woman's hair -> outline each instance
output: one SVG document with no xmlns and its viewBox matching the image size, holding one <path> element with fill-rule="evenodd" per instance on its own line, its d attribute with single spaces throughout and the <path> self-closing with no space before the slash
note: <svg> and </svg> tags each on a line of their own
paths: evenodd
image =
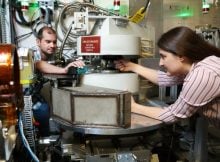
<svg viewBox="0 0 220 162">
<path fill-rule="evenodd" d="M 43 33 L 46 32 L 49 34 L 53 34 L 56 35 L 56 31 L 51 27 L 45 26 L 43 27 L 38 31 L 37 38 L 41 40 L 43 37 Z"/>
<path fill-rule="evenodd" d="M 191 60 L 192 62 L 196 62 L 202 60 L 207 57 L 213 55 L 220 57 L 220 49 L 214 46 L 207 42 L 200 36 L 194 31 L 187 27 L 186 27 L 180 26 L 182 27 L 177 27 L 170 30 L 162 35 L 158 41 L 157 46 L 161 49 L 165 51 L 170 52 L 175 55 L 184 56 L 185 56 Z"/>
</svg>

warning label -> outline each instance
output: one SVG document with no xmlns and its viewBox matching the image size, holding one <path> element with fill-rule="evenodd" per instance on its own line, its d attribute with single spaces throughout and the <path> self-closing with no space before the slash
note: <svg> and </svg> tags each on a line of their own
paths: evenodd
<svg viewBox="0 0 220 162">
<path fill-rule="evenodd" d="M 81 37 L 81 52 L 84 53 L 100 53 L 100 36 L 88 36 L 84 37 Z"/>
</svg>

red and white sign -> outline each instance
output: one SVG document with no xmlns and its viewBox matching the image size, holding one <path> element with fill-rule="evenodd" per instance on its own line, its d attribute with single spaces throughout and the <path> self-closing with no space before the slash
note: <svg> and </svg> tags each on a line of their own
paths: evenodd
<svg viewBox="0 0 220 162">
<path fill-rule="evenodd" d="M 81 53 L 100 53 L 100 48 L 101 40 L 100 36 L 84 36 L 86 37 L 81 37 Z"/>
</svg>

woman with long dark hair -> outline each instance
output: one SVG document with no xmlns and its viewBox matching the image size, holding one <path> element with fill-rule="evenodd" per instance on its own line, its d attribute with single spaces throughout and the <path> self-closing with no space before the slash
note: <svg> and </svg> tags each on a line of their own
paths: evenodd
<svg viewBox="0 0 220 162">
<path fill-rule="evenodd" d="M 132 112 L 145 115 L 154 118 L 158 119 L 166 123 L 172 123 L 191 116 L 196 113 L 206 116 L 211 123 L 220 128 L 220 50 L 214 46 L 213 46 L 204 40 L 192 30 L 190 28 L 181 26 L 172 29 L 162 35 L 158 42 L 160 57 L 159 65 L 163 67 L 166 71 L 166 72 L 159 71 L 141 66 L 137 64 L 123 60 L 116 61 L 116 68 L 122 71 L 132 71 L 144 77 L 150 81 L 161 86 L 168 86 L 182 84 L 183 86 L 178 98 L 175 102 L 167 107 L 151 107 L 138 104 L 132 99 Z"/>
</svg>

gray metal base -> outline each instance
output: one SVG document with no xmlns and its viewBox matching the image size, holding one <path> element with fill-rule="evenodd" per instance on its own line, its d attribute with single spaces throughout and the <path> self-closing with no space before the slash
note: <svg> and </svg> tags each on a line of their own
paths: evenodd
<svg viewBox="0 0 220 162">
<path fill-rule="evenodd" d="M 85 127 L 87 126 L 74 125 L 63 120 L 59 118 L 55 117 L 53 117 L 53 120 L 59 124 L 60 126 L 65 128 L 66 129 L 85 134 L 98 135 L 122 135 L 131 134 L 142 133 L 160 128 L 163 125 L 161 121 L 144 116 L 132 113 L 131 120 L 131 126 L 128 128 L 122 128 L 106 126 L 100 126 L 102 127 L 95 126 L 91 126 Z"/>
</svg>

